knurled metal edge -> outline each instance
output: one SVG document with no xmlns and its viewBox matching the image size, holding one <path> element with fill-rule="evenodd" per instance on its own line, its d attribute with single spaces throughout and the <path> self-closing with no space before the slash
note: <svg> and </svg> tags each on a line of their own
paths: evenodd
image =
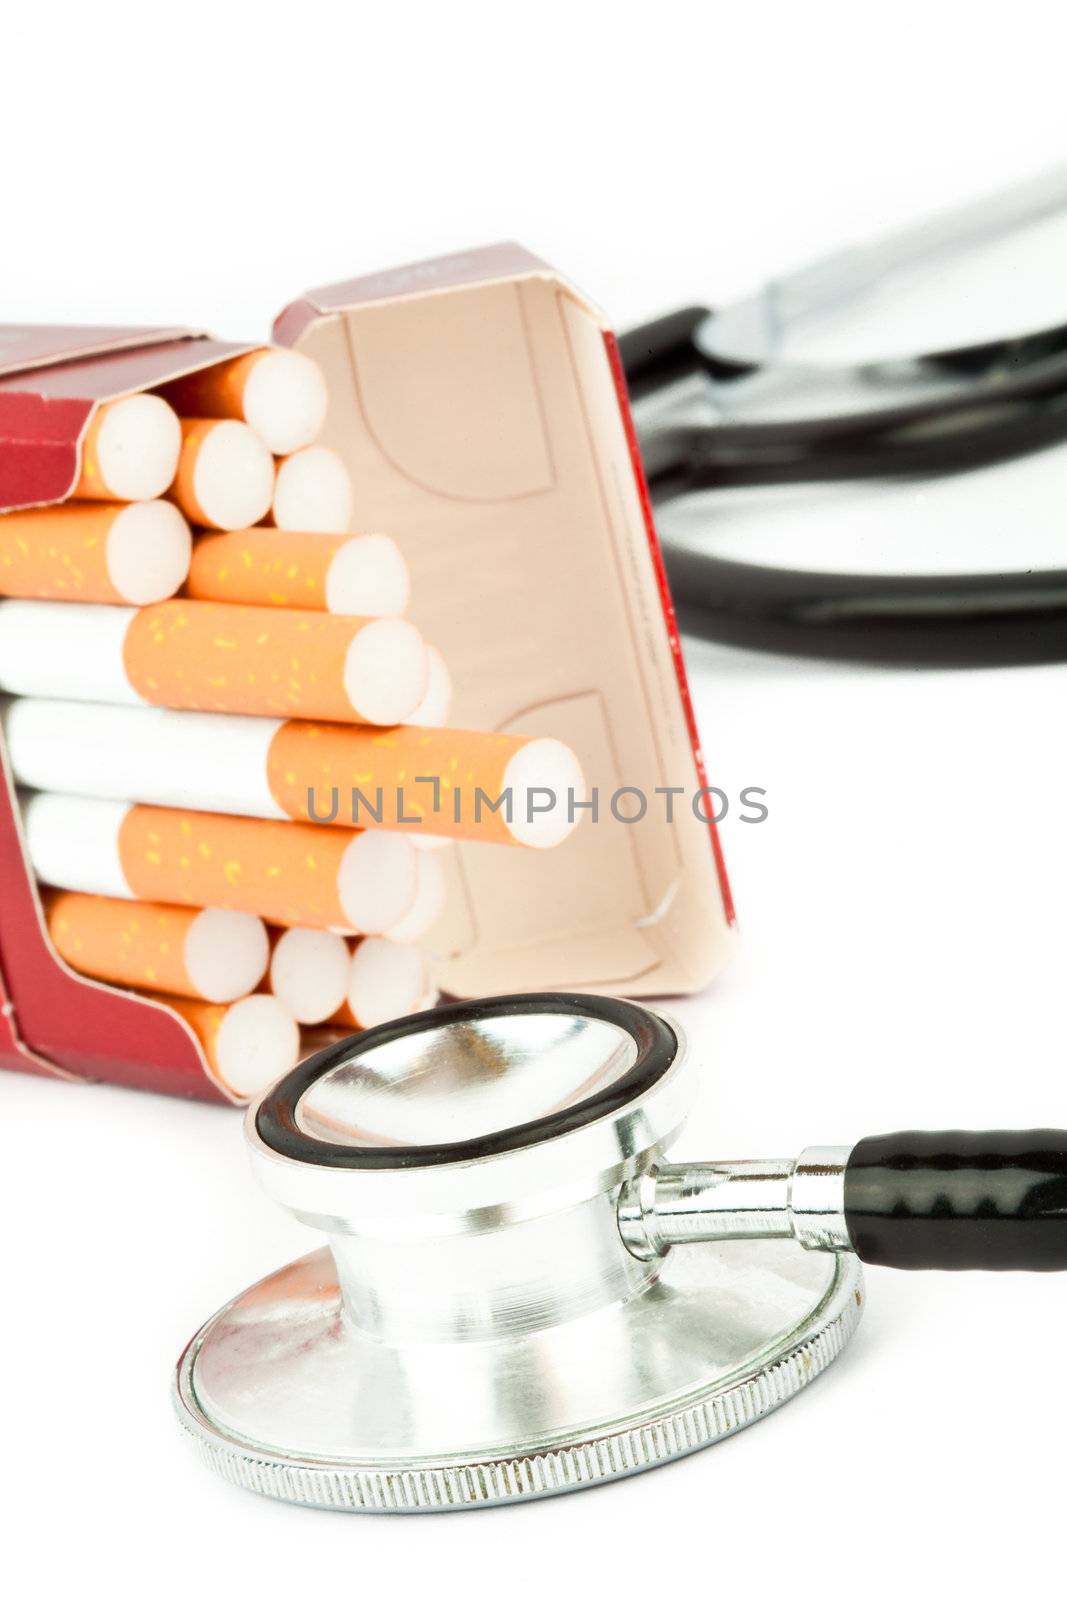
<svg viewBox="0 0 1067 1600">
<path fill-rule="evenodd" d="M 862 1276 L 854 1256 L 839 1256 L 839 1277 L 815 1317 L 824 1321 L 798 1345 L 738 1381 L 712 1387 L 696 1399 L 633 1426 L 604 1431 L 542 1453 L 385 1467 L 302 1462 L 225 1438 L 199 1410 L 190 1379 L 199 1337 L 190 1345 L 179 1366 L 174 1394 L 178 1418 L 207 1466 L 230 1483 L 269 1497 L 306 1506 L 360 1512 L 424 1512 L 479 1508 L 572 1491 L 652 1468 L 713 1444 L 764 1417 L 804 1389 L 841 1353 L 859 1322 L 862 1308 Z"/>
</svg>

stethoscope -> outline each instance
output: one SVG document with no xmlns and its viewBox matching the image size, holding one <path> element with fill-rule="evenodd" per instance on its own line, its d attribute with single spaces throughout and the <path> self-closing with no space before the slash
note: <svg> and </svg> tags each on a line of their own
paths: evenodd
<svg viewBox="0 0 1067 1600">
<path fill-rule="evenodd" d="M 327 1247 L 292 1263 L 234 1298 L 194 1337 L 178 1365 L 177 1413 L 208 1464 L 232 1482 L 282 1500 L 347 1510 L 423 1511 L 515 1502 L 603 1483 L 687 1455 L 760 1419 L 808 1385 L 841 1352 L 859 1320 L 864 1294 L 860 1261 L 905 1268 L 1067 1270 L 1067 1133 L 904 1133 L 804 1151 L 797 1159 L 668 1164 L 663 1156 L 686 1122 L 699 1076 L 677 1024 L 630 1001 L 546 993 L 455 1004 L 372 1029 L 315 1055 L 266 1093 L 245 1124 L 254 1169 L 269 1195 L 326 1237 Z"/>
<path fill-rule="evenodd" d="M 1055 173 L 1014 191 L 804 269 L 715 314 L 700 306 L 684 309 L 627 332 L 619 342 L 653 501 L 715 488 L 948 474 L 1011 459 L 1067 439 L 1067 325 L 899 359 L 835 367 L 783 363 L 776 354 L 786 334 L 812 317 L 867 295 L 898 271 L 946 259 L 1067 208 L 1067 174 Z M 665 538 L 663 554 L 682 627 L 713 640 L 790 653 L 869 660 L 982 666 L 1067 659 L 1067 570 L 923 577 L 804 572 L 730 561 Z"/>
</svg>

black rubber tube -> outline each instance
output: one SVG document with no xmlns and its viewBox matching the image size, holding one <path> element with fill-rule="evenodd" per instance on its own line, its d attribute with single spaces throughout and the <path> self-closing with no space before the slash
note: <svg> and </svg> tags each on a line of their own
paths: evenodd
<svg viewBox="0 0 1067 1600">
<path fill-rule="evenodd" d="M 853 1149 L 845 1172 L 844 1205 L 849 1235 L 857 1255 L 866 1262 L 906 1269 L 1055 1271 L 1067 1269 L 1067 1130 L 1034 1130 L 1019 1132 L 906 1132 L 864 1139 Z"/>
<path fill-rule="evenodd" d="M 947 577 L 854 575 L 802 571 L 737 562 L 667 545 L 663 554 L 679 623 L 684 631 L 715 641 L 784 654 L 879 663 L 965 667 L 1046 663 L 1067 660 L 1067 572 L 972 574 Z"/>
</svg>

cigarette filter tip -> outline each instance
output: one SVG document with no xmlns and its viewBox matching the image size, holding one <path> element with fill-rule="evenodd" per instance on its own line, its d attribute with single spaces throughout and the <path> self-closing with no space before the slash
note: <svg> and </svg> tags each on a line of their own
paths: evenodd
<svg viewBox="0 0 1067 1600">
<path fill-rule="evenodd" d="M 428 652 L 420 633 L 411 623 L 399 618 L 379 618 L 370 621 L 358 631 L 348 647 L 344 671 L 344 687 L 353 710 L 365 723 L 388 726 L 404 722 L 425 693 L 429 670 Z"/>
<path fill-rule="evenodd" d="M 121 603 L 140 606 L 158 602 L 172 597 L 185 581 L 190 565 L 192 542 L 189 527 L 178 508 L 165 500 L 152 500 L 122 507 L 110 528 L 106 552 L 108 575 L 116 597 Z"/>
<path fill-rule="evenodd" d="M 407 564 L 394 540 L 382 534 L 366 534 L 347 539 L 334 556 L 328 567 L 325 585 L 326 606 L 329 611 L 342 616 L 399 617 L 406 611 L 410 596 L 410 577 Z"/>
<path fill-rule="evenodd" d="M 351 956 L 348 943 L 340 934 L 324 929 L 294 927 L 278 932 L 270 962 L 270 990 L 297 1022 L 308 1026 L 322 1023 L 335 1014 L 345 997 L 350 976 Z"/>
<path fill-rule="evenodd" d="M 182 419 L 182 448 L 172 494 L 183 513 L 196 525 L 225 530 L 240 530 L 260 521 L 270 508 L 274 485 L 273 459 L 263 441 L 247 424 L 233 420 Z"/>
<path fill-rule="evenodd" d="M 247 370 L 243 391 L 243 419 L 258 433 L 273 454 L 284 456 L 311 445 L 320 433 L 325 421 L 328 402 L 327 388 L 320 367 L 307 356 L 289 350 L 263 350 L 244 358 Z"/>
<path fill-rule="evenodd" d="M 218 1081 L 237 1098 L 250 1099 L 294 1067 L 299 1057 L 300 1042 L 298 1025 L 274 996 L 256 993 L 225 1006 L 155 994 L 150 997 L 164 1002 L 178 1012 L 193 1030 Z"/>
<path fill-rule="evenodd" d="M 267 970 L 270 952 L 266 928 L 260 918 L 250 913 L 208 908 L 196 913 L 186 936 L 184 946 L 184 961 L 192 984 L 198 995 L 209 1001 L 219 1003 L 235 1001 L 254 991 Z"/>
<path fill-rule="evenodd" d="M 323 446 L 313 446 L 288 456 L 278 464 L 271 518 L 278 528 L 290 531 L 312 533 L 338 533 L 350 530 L 353 510 L 353 492 L 347 469 L 337 452 Z"/>
<path fill-rule="evenodd" d="M 352 957 L 351 974 L 345 1006 L 337 1020 L 363 1029 L 412 1014 L 421 1009 L 432 988 L 428 964 L 422 952 L 415 946 L 395 943 L 389 938 L 370 937 L 360 940 Z"/>
<path fill-rule="evenodd" d="M 561 844 L 575 828 L 578 818 L 576 807 L 585 799 L 585 781 L 578 759 L 569 747 L 552 738 L 536 738 L 525 743 L 509 760 L 504 770 L 502 789 L 512 794 L 513 802 L 509 831 L 516 842 L 532 848 L 549 849 Z M 553 803 L 547 807 L 548 796 Z"/>
<path fill-rule="evenodd" d="M 226 361 L 194 370 L 164 386 L 164 394 L 183 417 L 238 420 L 249 424 L 273 455 L 286 455 L 312 444 L 324 426 L 328 401 L 325 379 L 316 363 L 303 354 L 283 349 L 259 348 Z"/>
<path fill-rule="evenodd" d="M 174 411 L 161 397 L 137 393 L 102 405 L 94 415 L 82 444 L 81 475 L 73 493 L 76 498 L 132 501 L 155 498 L 165 493 L 175 478 L 181 447 L 181 427 Z"/>
<path fill-rule="evenodd" d="M 419 881 L 419 856 L 409 839 L 399 834 L 376 831 L 358 834 L 346 847 L 337 878 L 337 891 L 348 926 L 366 933 L 382 933 L 399 923 L 415 905 Z"/>
</svg>

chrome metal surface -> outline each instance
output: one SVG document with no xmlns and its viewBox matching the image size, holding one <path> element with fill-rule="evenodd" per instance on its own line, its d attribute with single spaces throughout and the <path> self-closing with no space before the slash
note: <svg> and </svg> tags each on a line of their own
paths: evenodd
<svg viewBox="0 0 1067 1600">
<path fill-rule="evenodd" d="M 195 1338 L 180 1363 L 177 1398 L 179 1416 L 209 1466 L 231 1482 L 273 1497 L 308 1505 L 367 1511 L 415 1511 L 471 1508 L 565 1492 L 638 1472 L 720 1440 L 764 1416 L 805 1387 L 840 1353 L 858 1321 L 861 1303 L 860 1267 L 853 1257 L 817 1255 L 788 1242 L 736 1243 L 674 1251 L 642 1293 L 544 1328 L 483 1341 L 384 1342 L 353 1326 L 345 1314 L 331 1257 L 325 1250 L 292 1264 L 233 1301 Z"/>
<path fill-rule="evenodd" d="M 411 1036 L 365 1036 L 349 1053 L 295 1073 L 267 1138 L 254 1108 L 245 1124 L 255 1169 L 271 1194 L 326 1234 L 329 1245 L 242 1294 L 207 1324 L 182 1357 L 176 1393 L 179 1415 L 212 1466 L 234 1481 L 279 1498 L 358 1509 L 416 1510 L 486 1504 L 579 1488 L 684 1454 L 748 1424 L 797 1392 L 839 1352 L 859 1317 L 860 1269 L 854 1258 L 810 1253 L 791 1239 L 767 1239 L 793 1182 L 792 1163 L 753 1163 L 745 1181 L 734 1167 L 659 1169 L 664 1209 L 643 1223 L 685 1239 L 700 1237 L 703 1174 L 715 1169 L 731 1202 L 731 1241 L 639 1258 L 620 1233 L 620 1194 L 656 1195 L 655 1169 L 684 1121 L 695 1086 L 680 1029 L 657 1020 L 654 1071 L 626 1031 L 592 1015 L 495 1016 L 414 1018 Z M 633 1037 L 651 1036 L 647 1016 Z"/>
<path fill-rule="evenodd" d="M 552 1014 L 488 1017 L 398 1037 L 327 1072 L 304 1094 L 296 1113 L 301 1131 L 321 1140 L 367 1148 L 406 1145 L 436 1146 L 489 1135 L 571 1107 L 620 1079 L 635 1063 L 638 1048 L 626 1032 L 600 1018 Z"/>
<path fill-rule="evenodd" d="M 618 1204 L 619 1231 L 628 1250 L 638 1259 L 647 1261 L 663 1255 L 674 1245 L 740 1239 L 790 1238 L 809 1249 L 848 1251 L 851 1247 L 844 1215 L 844 1174 L 850 1152 L 848 1147 L 808 1147 L 797 1160 L 783 1159 L 665 1165 L 645 1170 L 622 1188 Z"/>
<path fill-rule="evenodd" d="M 796 1163 L 790 1191 L 790 1205 L 795 1237 L 807 1248 L 848 1252 L 852 1247 L 845 1218 L 844 1199 L 845 1170 L 852 1149 L 846 1146 L 809 1146 L 802 1152 Z"/>
<path fill-rule="evenodd" d="M 800 324 L 871 294 L 894 274 L 937 265 L 1067 210 L 1067 168 L 1061 167 L 1001 192 L 865 244 L 849 247 L 764 286 L 756 295 L 721 309 L 701 330 L 700 339 L 708 353 L 720 359 L 745 363 L 765 364 L 778 357 L 784 336 Z M 1020 333 L 1031 331 L 1022 305 Z"/>
<path fill-rule="evenodd" d="M 415 1233 L 421 1236 L 497 1230 L 503 1223 L 556 1212 L 611 1189 L 641 1169 L 676 1136 L 690 1109 L 696 1082 L 682 1029 L 670 1019 L 676 1047 L 673 1064 L 643 1092 L 586 1126 L 475 1161 L 442 1161 L 427 1167 L 385 1166 L 362 1170 L 288 1159 L 266 1145 L 258 1130 L 258 1107 L 250 1108 L 245 1126 L 254 1172 L 269 1194 L 304 1221 L 331 1234 Z M 492 1134 L 567 1108 L 617 1082 L 634 1062 L 629 1037 L 595 1017 L 576 1030 L 563 1026 L 574 1019 L 553 1015 L 506 1020 L 536 1027 L 537 1049 L 522 1048 L 521 1029 L 478 1028 L 447 1022 L 417 1035 L 398 1053 L 389 1042 L 332 1069 L 304 1092 L 294 1114 L 297 1126 L 310 1137 L 356 1149 L 388 1149 L 390 1143 L 420 1143 L 431 1149 L 468 1136 L 474 1128 Z M 416 1127 L 430 1136 L 412 1142 Z M 463 1107 L 451 1110 L 451 1097 Z"/>
</svg>

